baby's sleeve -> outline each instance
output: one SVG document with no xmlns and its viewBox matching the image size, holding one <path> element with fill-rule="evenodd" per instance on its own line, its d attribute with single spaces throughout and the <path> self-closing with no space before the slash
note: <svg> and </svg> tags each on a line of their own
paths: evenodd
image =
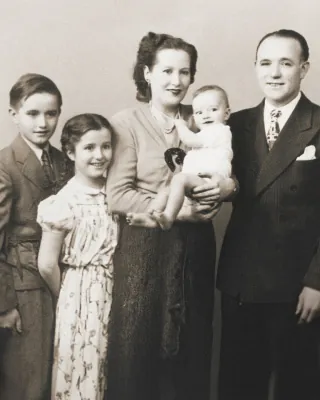
<svg viewBox="0 0 320 400">
<path fill-rule="evenodd" d="M 39 203 L 38 209 L 37 220 L 43 231 L 60 232 L 67 232 L 71 230 L 74 222 L 74 216 L 71 208 L 67 201 L 62 198 L 62 196 L 53 195 Z"/>
</svg>

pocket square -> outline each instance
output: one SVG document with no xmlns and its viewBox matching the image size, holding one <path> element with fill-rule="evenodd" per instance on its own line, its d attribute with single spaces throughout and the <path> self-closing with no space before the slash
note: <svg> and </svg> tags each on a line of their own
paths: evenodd
<svg viewBox="0 0 320 400">
<path fill-rule="evenodd" d="M 312 160 L 316 159 L 316 158 L 315 154 L 316 150 L 314 145 L 310 145 L 306 147 L 304 151 L 300 156 L 295 159 L 298 161 L 305 161 Z"/>
</svg>

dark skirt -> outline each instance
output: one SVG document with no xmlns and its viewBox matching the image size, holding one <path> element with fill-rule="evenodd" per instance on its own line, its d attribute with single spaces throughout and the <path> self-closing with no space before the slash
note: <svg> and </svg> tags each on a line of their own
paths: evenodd
<svg viewBox="0 0 320 400">
<path fill-rule="evenodd" d="M 186 400 L 190 399 L 209 400 L 214 286 L 215 252 L 215 241 L 212 223 L 193 224 L 189 223 L 176 223 L 170 231 L 165 232 L 159 229 L 149 229 L 130 227 L 122 219 L 121 224 L 119 244 L 114 257 L 114 288 L 109 331 L 107 400 L 150 400 L 165 399 Z"/>
</svg>

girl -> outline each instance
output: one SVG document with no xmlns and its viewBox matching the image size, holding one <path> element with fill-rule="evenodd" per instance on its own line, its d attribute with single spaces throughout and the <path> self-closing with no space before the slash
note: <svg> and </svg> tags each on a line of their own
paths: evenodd
<svg viewBox="0 0 320 400">
<path fill-rule="evenodd" d="M 116 218 L 108 212 L 105 189 L 105 175 L 112 156 L 111 136 L 112 130 L 109 123 L 104 117 L 94 114 L 83 114 L 74 117 L 67 122 L 63 129 L 61 140 L 62 150 L 75 164 L 75 175 L 58 194 L 47 199 L 38 206 L 38 221 L 42 227 L 43 234 L 38 257 L 39 271 L 54 295 L 58 297 L 56 328 L 54 346 L 54 358 L 52 388 L 52 399 L 83 399 L 98 400 L 103 399 L 105 387 L 105 376 L 104 372 L 107 349 L 107 331 L 113 279 L 113 255 L 117 242 L 117 232 L 118 228 Z M 63 274 L 61 280 L 59 262 L 63 263 Z"/>
</svg>

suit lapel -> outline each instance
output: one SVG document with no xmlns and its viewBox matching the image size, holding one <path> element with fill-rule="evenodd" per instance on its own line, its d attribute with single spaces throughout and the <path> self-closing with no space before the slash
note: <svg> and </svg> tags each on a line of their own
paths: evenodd
<svg viewBox="0 0 320 400">
<path fill-rule="evenodd" d="M 46 181 L 44 173 L 40 162 L 33 151 L 21 137 L 20 135 L 12 142 L 12 147 L 15 157 L 15 159 L 21 171 L 24 176 L 41 190 L 45 188 Z"/>
<path fill-rule="evenodd" d="M 250 110 L 244 126 L 244 140 L 240 139 L 239 146 L 243 148 L 242 152 L 244 155 L 243 159 L 246 164 L 247 177 L 246 178 L 246 186 L 250 191 L 255 192 L 256 181 L 260 171 L 263 161 L 268 153 L 263 117 L 264 101 L 256 107 Z"/>
<path fill-rule="evenodd" d="M 271 151 L 270 151 L 262 164 L 256 187 L 256 194 L 258 195 L 278 177 L 303 151 L 304 149 L 311 140 L 318 130 L 317 128 L 312 129 L 312 104 L 303 94 L 300 100 L 281 132 Z"/>
<path fill-rule="evenodd" d="M 257 177 L 260 171 L 263 161 L 268 153 L 268 149 L 266 139 L 263 116 L 264 102 L 262 102 L 259 106 L 252 110 L 252 114 L 248 120 L 248 122 L 245 128 L 246 138 L 247 136 L 246 145 L 248 146 L 249 168 L 254 176 Z"/>
</svg>

